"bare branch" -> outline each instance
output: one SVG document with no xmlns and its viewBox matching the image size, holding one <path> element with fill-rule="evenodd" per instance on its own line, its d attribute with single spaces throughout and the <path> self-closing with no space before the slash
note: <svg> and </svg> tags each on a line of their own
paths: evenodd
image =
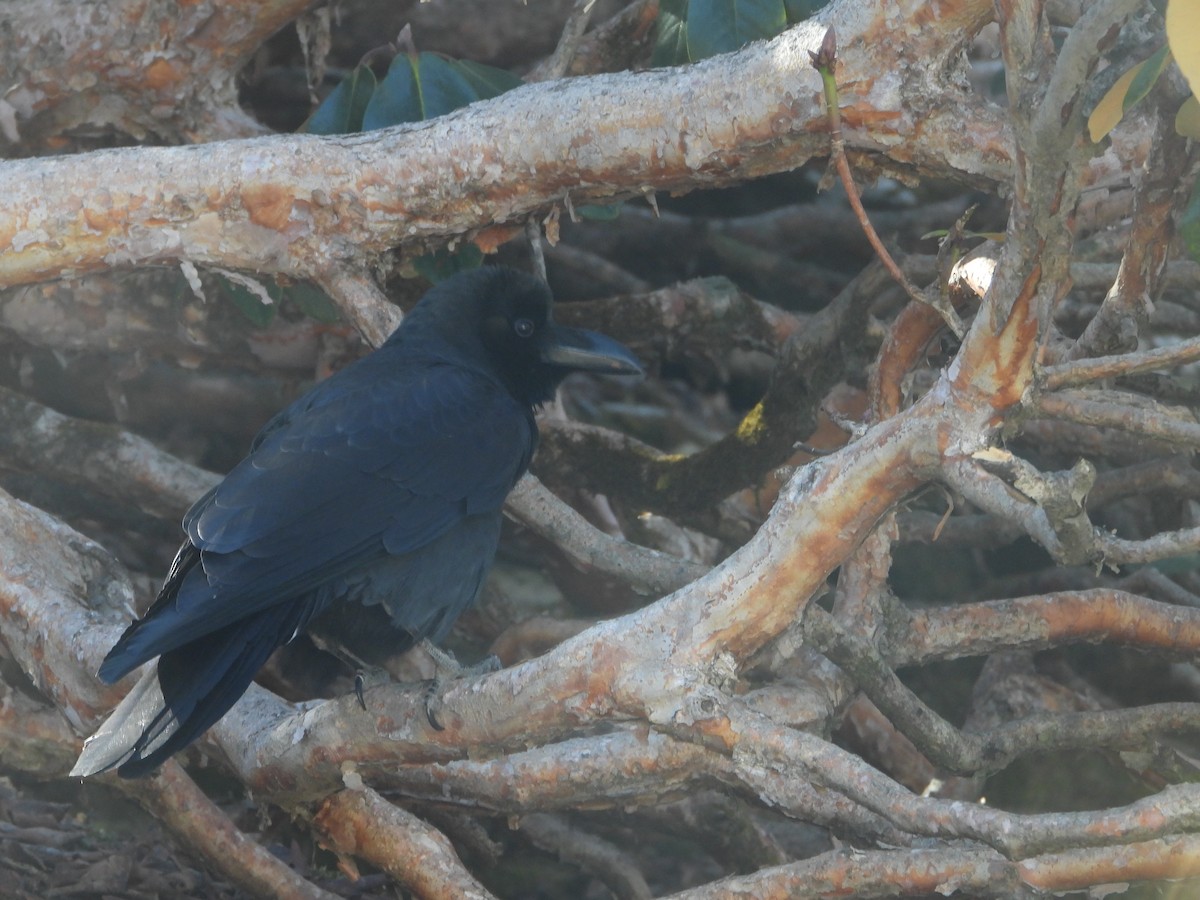
<svg viewBox="0 0 1200 900">
<path fill-rule="evenodd" d="M 565 861 L 574 861 L 601 879 L 619 900 L 648 900 L 653 896 L 652 891 L 631 857 L 600 837 L 572 826 L 560 817 L 547 814 L 535 814 L 521 819 L 521 830 L 526 833 L 534 843 Z"/>
<path fill-rule="evenodd" d="M 1071 421 L 1093 426 L 1117 429 L 1166 441 L 1182 447 L 1194 447 L 1200 444 L 1200 424 L 1190 414 L 1185 417 L 1153 404 L 1108 392 L 1102 393 L 1077 390 L 1059 392 L 1039 397 L 1034 408 L 1034 414 L 1051 419 Z M 1122 403 L 1123 398 L 1138 404 Z"/>
<path fill-rule="evenodd" d="M 338 304 L 371 347 L 379 347 L 399 325 L 403 315 L 401 310 L 389 301 L 370 274 L 361 270 L 339 266 L 320 274 L 318 282 Z"/>
<path fill-rule="evenodd" d="M 847 752 L 801 731 L 779 727 L 743 709 L 735 702 L 724 708 L 725 728 L 738 737 L 734 758 L 751 784 L 760 780 L 762 769 L 775 770 L 792 778 L 811 779 L 843 795 L 911 834 L 966 838 L 989 845 L 1010 859 L 1072 847 L 1105 846 L 1154 839 L 1193 829 L 1200 820 L 1200 797 L 1187 787 L 1170 787 L 1144 800 L 1100 813 L 1070 813 L 1017 815 L 981 805 L 917 798 Z"/>
<path fill-rule="evenodd" d="M 562 78 L 567 72 L 576 55 L 588 25 L 596 0 L 576 0 L 565 25 L 558 44 L 553 54 L 538 67 L 535 80 L 552 80 Z"/>
<path fill-rule="evenodd" d="M 1191 338 L 1170 345 L 1131 353 L 1089 359 L 1047 367 L 1043 372 L 1045 390 L 1051 391 L 1078 386 L 1099 380 L 1181 366 L 1200 360 L 1200 338 Z"/>
<path fill-rule="evenodd" d="M 527 475 L 515 488 L 507 502 L 509 511 L 523 523 L 564 550 L 577 565 L 621 578 L 637 590 L 651 594 L 663 594 L 677 589 L 701 576 L 707 571 L 706 567 L 613 537 L 594 527 L 576 511 L 561 501 L 532 475 Z"/>
<path fill-rule="evenodd" d="M 1070 643 L 1104 641 L 1162 652 L 1196 653 L 1200 648 L 1200 611 L 1162 603 L 1123 591 L 1100 589 L 1084 591 L 1050 593 L 1038 596 L 983 602 L 963 606 L 911 611 L 910 625 L 901 638 L 892 638 L 885 653 L 891 664 L 900 667 L 933 660 L 987 654 L 1008 649 L 1038 650 Z"/>
<path fill-rule="evenodd" d="M 0 218 L 0 283 L 14 284 L 103 269 L 114 264 L 146 265 L 175 260 L 315 278 L 342 264 L 368 262 L 396 245 L 443 239 L 495 223 L 513 222 L 563 200 L 562 185 L 570 183 L 573 202 L 704 185 L 722 185 L 797 166 L 804 158 L 825 152 L 823 136 L 814 132 L 824 113 L 798 86 L 818 83 L 805 55 L 831 23 L 846 37 L 842 60 L 849 98 L 863 115 L 845 119 L 847 143 L 875 150 L 886 143 L 895 157 L 931 166 L 926 141 L 936 131 L 951 159 L 969 147 L 973 177 L 1002 179 L 1007 151 L 1000 117 L 953 85 L 928 109 L 895 110 L 889 88 L 871 76 L 887 66 L 878 54 L 899 43 L 852 39 L 903 12 L 881 3 L 870 21 L 844 4 L 829 13 L 828 21 L 802 23 L 769 42 L 695 66 L 532 85 L 428 122 L 349 137 L 281 136 L 206 146 L 202 156 L 183 148 L 142 148 L 7 162 L 0 172 L 0 190 L 10 199 L 7 218 Z M 988 3 L 961 3 L 982 18 Z M 967 109 L 977 118 L 971 128 L 961 127 Z M 869 115 L 875 104 L 895 119 Z M 951 29 L 928 29 L 925 34 L 955 35 Z M 932 46 L 923 57 L 934 72 Z M 940 54 L 953 57 L 958 48 L 949 45 Z"/>
<path fill-rule="evenodd" d="M 1142 540 L 1127 540 L 1103 533 L 1097 534 L 1097 543 L 1106 563 L 1113 564 L 1140 564 L 1189 555 L 1200 552 L 1200 526 L 1168 532 L 1163 532 Z"/>
<path fill-rule="evenodd" d="M 200 854 L 211 865 L 245 890 L 255 895 L 306 900 L 333 900 L 336 896 L 311 884 L 259 844 L 239 831 L 230 820 L 196 785 L 175 761 L 168 761 L 152 779 L 121 782 L 121 787 L 167 825 L 188 846 Z"/>
<path fill-rule="evenodd" d="M 34 469 L 70 484 L 85 485 L 104 494 L 133 502 L 152 515 L 178 520 L 191 503 L 216 483 L 216 477 L 163 452 L 148 441 L 117 427 L 64 416 L 21 395 L 0 388 L 0 419 L 5 426 L 0 432 L 0 461 L 9 466 Z"/>
<path fill-rule="evenodd" d="M 736 306 L 725 291 L 724 311 L 750 323 L 745 330 L 769 339 L 775 331 L 789 335 L 765 396 L 744 416 L 736 429 L 700 451 L 681 458 L 659 453 L 639 442 L 582 424 L 546 428 L 535 471 L 548 480 L 556 470 L 582 475 L 591 487 L 610 496 L 635 498 L 641 507 L 666 514 L 693 514 L 710 509 L 735 490 L 757 485 L 768 470 L 782 464 L 794 452 L 796 443 L 815 431 L 819 404 L 844 375 L 845 347 L 859 342 L 866 324 L 868 306 L 887 277 L 882 267 L 871 266 L 851 282 L 824 310 L 810 317 L 800 329 L 792 318 L 774 314 L 744 297 Z M 695 306 L 705 307 L 705 294 L 692 290 L 683 295 L 673 291 L 653 295 L 671 311 L 667 322 L 676 321 L 681 301 L 689 300 L 682 313 Z M 619 337 L 630 326 L 613 329 Z M 707 324 L 700 315 L 699 327 Z"/>
<path fill-rule="evenodd" d="M 391 804 L 369 787 L 361 786 L 334 793 L 322 805 L 314 819 L 314 825 L 338 853 L 362 857 L 386 871 L 420 897 L 430 900 L 490 900 L 493 896 L 465 868 L 445 836 L 408 812 Z"/>
<path fill-rule="evenodd" d="M 1138 332 L 1146 323 L 1165 286 L 1164 272 L 1174 232 L 1174 212 L 1177 200 L 1195 179 L 1196 167 L 1189 159 L 1185 140 L 1175 133 L 1174 112 L 1182 99 L 1169 102 L 1159 96 L 1155 102 L 1150 124 L 1153 141 L 1150 153 L 1137 183 L 1131 229 L 1119 269 L 1099 310 L 1070 351 L 1073 359 L 1135 347 Z"/>
<path fill-rule="evenodd" d="M 269 36 L 314 4 L 314 0 L 256 0 L 234 4 L 194 3 L 181 7 L 173 3 L 120 0 L 105 7 L 109 27 L 101 29 L 70 0 L 40 0 L 36 2 L 6 4 L 5 18 L 9 27 L 0 43 L 0 66 L 7 74 L 5 100 L 16 109 L 24 140 L 39 144 L 80 126 L 116 128 L 140 138 L 152 134 L 174 142 L 215 140 L 261 134 L 266 130 L 239 109 L 235 77 L 245 62 Z"/>
<path fill-rule="evenodd" d="M 1125 884 L 1132 881 L 1194 878 L 1200 875 L 1200 839 L 1187 835 L 1177 835 L 1117 848 L 1067 851 L 1008 861 L 991 851 L 970 849 L 840 850 L 747 875 L 728 878 L 671 895 L 672 900 L 716 900 L 730 896 L 787 897 L 796 900 L 836 900 L 841 897 L 964 893 L 970 895 L 1028 899 L 1046 892 L 1084 889 L 1099 884 Z"/>
</svg>

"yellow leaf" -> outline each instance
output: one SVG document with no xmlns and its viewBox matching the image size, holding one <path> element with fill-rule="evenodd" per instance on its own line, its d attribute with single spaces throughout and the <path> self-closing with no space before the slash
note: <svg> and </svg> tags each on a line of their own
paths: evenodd
<svg viewBox="0 0 1200 900">
<path fill-rule="evenodd" d="M 1181 136 L 1200 140 L 1200 104 L 1194 94 L 1183 103 L 1178 112 L 1175 121 L 1175 130 Z"/>
<path fill-rule="evenodd" d="M 1165 25 L 1168 42 L 1174 57 L 1194 93 L 1200 89 L 1200 4 L 1195 0 L 1170 0 L 1166 12 Z"/>
<path fill-rule="evenodd" d="M 1129 88 L 1140 68 L 1139 64 L 1123 74 L 1101 99 L 1092 112 L 1088 119 L 1089 134 L 1093 143 L 1098 142 L 1118 124 L 1124 112 L 1124 101 Z"/>
</svg>

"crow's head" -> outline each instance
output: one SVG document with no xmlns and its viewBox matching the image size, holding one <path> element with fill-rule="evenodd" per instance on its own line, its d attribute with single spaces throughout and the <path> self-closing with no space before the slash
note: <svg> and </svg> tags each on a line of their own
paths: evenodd
<svg viewBox="0 0 1200 900">
<path fill-rule="evenodd" d="M 477 357 L 481 348 L 488 367 L 520 402 L 533 406 L 551 399 L 560 381 L 575 370 L 611 374 L 641 374 L 641 366 L 631 352 L 617 341 L 594 332 L 555 325 L 551 316 L 551 294 L 546 284 L 535 277 L 510 268 L 487 267 L 453 276 L 430 291 L 410 316 L 410 320 L 428 317 L 443 339 Z"/>
</svg>

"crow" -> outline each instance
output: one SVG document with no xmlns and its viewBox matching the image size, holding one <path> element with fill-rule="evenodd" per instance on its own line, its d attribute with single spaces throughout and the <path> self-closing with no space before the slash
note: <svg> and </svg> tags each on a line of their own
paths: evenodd
<svg viewBox="0 0 1200 900">
<path fill-rule="evenodd" d="M 477 597 L 496 550 L 505 498 L 528 468 L 539 437 L 533 413 L 573 370 L 636 375 L 641 367 L 627 348 L 606 336 L 553 324 L 550 291 L 541 280 L 509 268 L 487 267 L 452 277 L 431 289 L 380 348 L 313 387 L 266 424 L 239 465 L 188 510 L 182 522 L 186 536 L 154 604 L 115 642 L 97 676 L 110 685 L 149 660 L 158 659 L 86 745 L 71 773 L 83 777 L 115 768 L 121 777 L 144 776 L 198 737 L 235 705 L 269 655 L 307 629 L 325 630 L 333 647 L 378 644 L 381 630 L 395 653 L 420 640 L 439 641 Z"/>
</svg>

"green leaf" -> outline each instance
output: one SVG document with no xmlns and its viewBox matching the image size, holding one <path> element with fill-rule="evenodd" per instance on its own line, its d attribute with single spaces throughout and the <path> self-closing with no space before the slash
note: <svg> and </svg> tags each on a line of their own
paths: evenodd
<svg viewBox="0 0 1200 900">
<path fill-rule="evenodd" d="M 521 78 L 506 70 L 496 68 L 468 60 L 451 60 L 450 62 L 471 85 L 475 91 L 476 99 L 489 99 L 526 84 Z"/>
<path fill-rule="evenodd" d="M 420 56 L 417 71 L 417 78 L 421 99 L 423 119 L 431 119 L 445 114 L 474 102 L 479 96 L 468 80 L 449 62 L 437 55 L 423 52 Z"/>
<path fill-rule="evenodd" d="M 1169 48 L 1165 46 L 1149 58 L 1124 73 L 1103 96 L 1096 105 L 1088 119 L 1089 134 L 1093 142 L 1098 142 L 1116 126 L 1127 111 L 1148 93 L 1170 59 Z"/>
<path fill-rule="evenodd" d="M 254 293 L 242 285 L 226 279 L 222 279 L 226 291 L 235 308 L 251 322 L 256 328 L 265 328 L 273 319 L 277 310 L 277 304 L 266 304 Z"/>
<path fill-rule="evenodd" d="M 782 32 L 787 24 L 783 0 L 689 0 L 686 21 L 686 30 L 688 54 L 693 61 L 736 50 L 754 40 L 773 37 Z"/>
<path fill-rule="evenodd" d="M 309 117 L 299 130 L 303 133 L 328 135 L 353 133 L 362 130 L 363 115 L 376 88 L 377 81 L 373 72 L 368 66 L 358 66 L 351 74 L 341 81 Z"/>
<path fill-rule="evenodd" d="M 1200 182 L 1193 186 L 1187 206 L 1183 212 L 1178 223 L 1178 233 L 1183 242 L 1189 256 L 1196 261 L 1200 261 Z"/>
<path fill-rule="evenodd" d="M 479 64 L 446 59 L 436 54 L 423 52 L 415 57 L 403 53 L 394 59 L 383 81 L 374 92 L 363 116 L 363 130 L 371 130 L 401 123 L 421 121 L 434 118 L 482 99 L 488 99 L 522 84 L 521 80 L 510 73 Z"/>
<path fill-rule="evenodd" d="M 815 13 L 827 5 L 830 0 L 784 0 L 787 21 L 791 24 L 807 20 Z"/>
<path fill-rule="evenodd" d="M 283 291 L 283 295 L 288 298 L 307 316 L 319 322 L 328 324 L 340 321 L 340 314 L 338 308 L 330 299 L 325 292 L 308 282 L 299 282 L 290 285 Z"/>
<path fill-rule="evenodd" d="M 1123 110 L 1126 111 L 1148 94 L 1153 87 L 1170 58 L 1170 51 L 1168 46 L 1164 46 L 1140 65 L 1123 101 Z"/>
<path fill-rule="evenodd" d="M 468 243 L 456 252 L 444 249 L 415 258 L 412 263 L 417 272 L 433 283 L 438 283 L 459 272 L 476 268 L 483 262 L 483 251 L 473 243 Z"/>
<path fill-rule="evenodd" d="M 656 43 L 651 56 L 651 65 L 655 67 L 682 65 L 691 61 L 687 48 L 686 19 L 688 7 L 688 0 L 660 0 Z"/>
<path fill-rule="evenodd" d="M 415 60 L 407 54 L 402 53 L 394 58 L 383 81 L 378 84 L 363 114 L 362 131 L 368 131 L 406 122 L 413 122 L 422 120 L 422 109 L 415 71 Z"/>
</svg>

